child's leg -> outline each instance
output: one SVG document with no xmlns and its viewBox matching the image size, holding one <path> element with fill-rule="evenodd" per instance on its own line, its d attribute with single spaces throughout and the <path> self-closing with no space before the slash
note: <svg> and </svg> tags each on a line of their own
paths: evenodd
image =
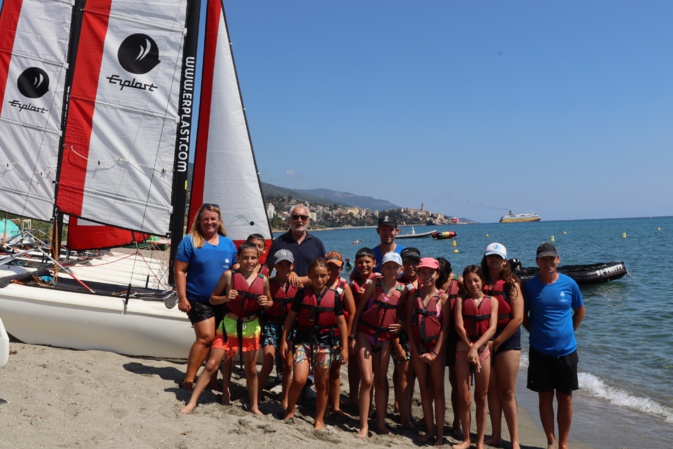
<svg viewBox="0 0 673 449">
<path fill-rule="evenodd" d="M 328 399 L 328 393 L 330 372 L 330 368 L 326 367 L 321 363 L 317 363 L 314 367 L 314 376 L 316 392 L 316 415 L 314 428 L 317 430 L 323 430 L 325 427 L 324 422 L 324 418 L 327 407 Z M 327 356 L 329 359 L 330 355 Z"/>
<path fill-rule="evenodd" d="M 432 406 L 432 393 L 429 376 L 430 376 L 429 365 L 423 362 L 420 357 L 420 354 L 413 354 L 412 359 L 419 386 L 421 397 L 421 403 L 424 416 L 424 421 L 426 430 L 426 434 L 424 440 L 431 438 L 433 434 L 433 422 L 434 416 Z"/>
<path fill-rule="evenodd" d="M 281 360 L 282 366 L 282 394 L 281 405 L 283 409 L 287 409 L 288 405 L 288 401 L 289 391 L 292 380 L 293 358 L 291 351 L 285 359 Z"/>
<path fill-rule="evenodd" d="M 273 344 L 267 344 L 262 347 L 263 355 L 263 363 L 258 378 L 258 391 L 259 389 L 258 401 L 261 402 L 263 401 L 263 391 L 269 376 L 274 366 L 275 359 L 276 349 Z"/>
<path fill-rule="evenodd" d="M 246 387 L 247 385 L 250 401 L 250 411 L 254 414 L 262 414 L 258 407 L 258 377 L 256 364 L 258 356 L 258 350 L 248 351 L 243 353 L 244 359 L 244 366 L 246 378 Z"/>
<path fill-rule="evenodd" d="M 358 395 L 360 380 L 360 369 L 358 363 L 358 359 L 357 354 L 349 356 L 348 369 L 349 397 L 346 404 L 353 405 L 358 405 Z"/>
<path fill-rule="evenodd" d="M 483 449 L 487 415 L 487 410 L 486 406 L 491 366 L 491 359 L 481 362 L 481 369 L 479 373 L 475 373 L 475 392 L 474 392 L 476 408 L 477 436 L 476 445 L 477 449 Z"/>
<path fill-rule="evenodd" d="M 286 411 L 285 420 L 294 417 L 294 412 L 295 406 L 304 387 L 310 370 L 309 368 L 311 359 L 309 354 L 310 350 L 307 344 L 300 344 L 295 347 L 294 354 L 293 377 L 289 388 L 288 397 L 288 405 Z"/>
<path fill-rule="evenodd" d="M 435 445 L 438 446 L 443 443 L 443 433 L 445 414 L 445 396 L 444 386 L 445 356 L 444 351 L 441 351 L 437 357 L 429 366 L 430 372 L 431 388 L 433 396 L 435 411 Z"/>
<path fill-rule="evenodd" d="M 455 365 L 459 407 L 460 422 L 462 426 L 463 438 L 462 442 L 453 446 L 453 449 L 466 449 L 471 446 L 470 431 L 470 409 L 471 405 L 470 372 L 470 368 L 466 358 L 466 351 L 459 351 L 457 354 Z"/>
<path fill-rule="evenodd" d="M 186 406 L 182 409 L 182 413 L 189 413 L 196 407 L 198 398 L 208 384 L 211 378 L 218 368 L 221 361 L 225 354 L 224 349 L 215 348 L 211 348 L 210 357 L 205 366 L 201 374 L 198 378 L 197 382 L 193 390 L 189 401 Z"/>
<path fill-rule="evenodd" d="M 398 363 L 396 366 L 398 373 L 398 382 L 395 386 L 395 394 L 398 398 L 400 419 L 401 424 L 408 429 L 414 428 L 411 419 L 411 402 L 413 390 L 413 366 L 411 360 L 406 360 Z"/>
<path fill-rule="evenodd" d="M 451 389 L 450 399 L 454 418 L 453 417 L 452 428 L 453 432 L 457 435 L 460 430 L 460 415 L 458 395 L 458 391 L 456 375 L 455 361 L 453 365 L 449 365 L 449 372 L 448 376 Z"/>
<path fill-rule="evenodd" d="M 360 430 L 357 436 L 360 438 L 366 438 L 368 435 L 368 417 L 371 404 L 371 395 L 373 383 L 372 348 L 368 336 L 362 333 L 357 333 L 357 349 L 358 363 L 360 370 L 361 385 L 360 389 L 359 398 Z"/>
<path fill-rule="evenodd" d="M 236 357 L 237 352 L 232 355 L 224 358 L 222 365 L 223 382 L 223 386 L 222 391 L 223 394 L 221 402 L 224 405 L 231 405 L 230 387 L 231 379 L 233 368 L 234 361 Z"/>
<path fill-rule="evenodd" d="M 375 396 L 377 423 L 378 433 L 387 434 L 391 432 L 385 425 L 385 418 L 387 413 L 387 409 L 389 392 L 389 385 L 387 375 L 390 358 L 390 341 L 386 341 L 381 344 L 378 352 L 373 355 L 373 365 L 375 388 Z"/>
<path fill-rule="evenodd" d="M 329 398 L 329 403 L 332 409 L 332 413 L 342 413 L 340 407 L 340 375 L 341 363 L 333 360 L 329 370 L 329 380 L 328 384 Z"/>
</svg>

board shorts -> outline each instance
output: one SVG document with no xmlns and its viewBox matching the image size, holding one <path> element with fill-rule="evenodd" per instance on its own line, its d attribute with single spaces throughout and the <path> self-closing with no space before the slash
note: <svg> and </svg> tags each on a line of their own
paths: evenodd
<svg viewBox="0 0 673 449">
<path fill-rule="evenodd" d="M 579 359 L 577 351 L 565 356 L 555 357 L 544 354 L 530 347 L 529 352 L 529 363 L 527 381 L 527 388 L 536 392 L 547 392 L 556 390 L 567 395 L 571 394 L 573 390 L 579 389 L 577 368 Z"/>
<path fill-rule="evenodd" d="M 277 350 L 279 349 L 282 336 L 283 326 L 283 322 L 279 321 L 265 321 L 262 323 L 261 334 L 261 347 L 265 347 L 271 345 Z"/>
<path fill-rule="evenodd" d="M 239 349 L 239 342 L 237 330 L 237 320 L 229 317 L 225 316 L 218 327 L 216 333 L 215 339 L 212 345 L 212 349 L 221 349 L 225 351 L 225 357 L 235 356 Z M 242 323 L 242 345 L 241 352 L 247 352 L 256 351 L 260 349 L 260 341 L 261 329 L 258 318 Z M 226 333 L 226 341 L 223 332 L 223 327 Z"/>
<path fill-rule="evenodd" d="M 188 300 L 191 307 L 189 312 L 187 314 L 189 320 L 193 324 L 212 318 L 216 316 L 216 306 L 214 306 L 208 302 L 202 302 L 198 301 Z"/>
<path fill-rule="evenodd" d="M 293 365 L 303 364 L 313 368 L 331 369 L 332 363 L 336 363 L 340 355 L 339 347 L 331 347 L 320 345 L 314 345 L 313 350 L 313 354 L 311 354 L 311 345 L 307 343 L 299 343 L 294 346 L 293 355 Z"/>
</svg>

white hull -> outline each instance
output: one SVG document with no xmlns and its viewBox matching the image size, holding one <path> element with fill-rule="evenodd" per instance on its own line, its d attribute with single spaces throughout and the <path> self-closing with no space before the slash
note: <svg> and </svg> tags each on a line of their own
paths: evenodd
<svg viewBox="0 0 673 449">
<path fill-rule="evenodd" d="M 0 312 L 8 333 L 23 342 L 84 350 L 105 350 L 127 355 L 182 359 L 186 358 L 195 337 L 187 316 L 176 308 L 168 310 L 162 301 L 130 299 L 124 312 L 124 298 L 97 295 L 13 284 L 0 289 Z"/>
<path fill-rule="evenodd" d="M 0 320 L 0 368 L 1 368 L 7 365 L 9 356 L 9 340 L 8 335 L 1 319 Z"/>
</svg>

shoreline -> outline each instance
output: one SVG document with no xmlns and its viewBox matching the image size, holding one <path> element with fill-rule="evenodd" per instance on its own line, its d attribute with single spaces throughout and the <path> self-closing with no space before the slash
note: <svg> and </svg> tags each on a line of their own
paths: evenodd
<svg viewBox="0 0 673 449">
<path fill-rule="evenodd" d="M 232 379 L 233 406 L 225 407 L 219 404 L 219 395 L 206 389 L 192 415 L 184 415 L 179 412 L 190 394 L 179 387 L 185 368 L 184 362 L 137 358 L 99 351 L 80 351 L 11 342 L 11 353 L 8 365 L 0 371 L 0 381 L 3 387 L 0 393 L 0 430 L 5 436 L 0 447 L 51 447 L 56 440 L 64 447 L 81 448 L 95 447 L 112 448 L 128 447 L 143 448 L 170 447 L 217 447 L 232 445 L 240 448 L 273 446 L 277 449 L 289 449 L 298 446 L 326 447 L 347 444 L 365 448 L 383 445 L 395 449 L 415 444 L 416 432 L 404 430 L 392 419 L 387 420 L 394 434 L 387 435 L 372 434 L 366 442 L 355 437 L 359 423 L 357 417 L 325 420 L 329 430 L 320 432 L 313 430 L 314 401 L 306 400 L 300 401 L 294 423 L 287 423 L 275 416 L 283 412 L 275 395 L 268 393 L 260 408 L 266 415 L 255 416 L 244 410 L 240 399 L 247 403 L 245 380 L 239 377 L 237 367 Z M 546 439 L 539 425 L 539 419 L 520 405 L 519 428 L 522 449 L 546 448 Z M 576 449 L 592 449 L 591 446 L 574 441 L 571 434 L 572 447 Z M 458 441 L 445 431 L 444 448 Z M 342 398 L 347 392 L 347 378 L 344 370 L 342 374 Z M 417 396 L 414 401 L 414 416 L 422 416 Z M 450 423 L 454 416 L 448 405 L 444 423 Z M 508 439 L 505 422 L 502 438 Z M 389 412 L 389 418 L 398 417 Z"/>
</svg>

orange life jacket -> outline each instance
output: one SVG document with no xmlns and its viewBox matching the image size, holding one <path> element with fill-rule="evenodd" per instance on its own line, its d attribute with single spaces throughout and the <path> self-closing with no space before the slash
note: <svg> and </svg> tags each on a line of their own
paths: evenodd
<svg viewBox="0 0 673 449">
<path fill-rule="evenodd" d="M 477 306 L 474 299 L 468 296 L 463 299 L 463 303 L 462 314 L 464 323 L 464 327 L 470 340 L 474 342 L 478 340 L 489 328 L 489 322 L 491 315 L 491 296 L 484 296 L 478 307 Z"/>
<path fill-rule="evenodd" d="M 402 284 L 397 284 L 395 289 L 389 297 L 385 295 L 381 281 L 377 279 L 376 284 L 375 298 L 373 304 L 362 313 L 359 320 L 357 330 L 368 335 L 374 336 L 377 340 L 384 341 L 392 339 L 394 335 L 390 331 L 390 326 L 398 322 L 398 311 L 400 304 L 401 293 L 403 288 Z"/>
</svg>

